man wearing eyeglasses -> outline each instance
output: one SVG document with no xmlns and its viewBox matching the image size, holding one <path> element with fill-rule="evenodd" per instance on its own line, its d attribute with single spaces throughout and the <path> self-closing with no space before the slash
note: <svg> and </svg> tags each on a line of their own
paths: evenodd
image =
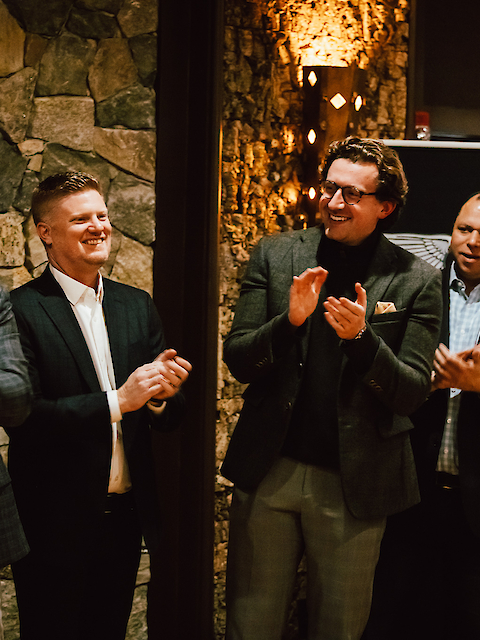
<svg viewBox="0 0 480 640">
<path fill-rule="evenodd" d="M 440 325 L 441 307 L 440 274 L 436 269 L 386 240 L 381 233 L 397 219 L 408 189 L 403 169 L 396 153 L 378 140 L 351 138 L 331 144 L 324 166 L 320 204 L 321 226 L 264 239 L 252 255 L 223 355 L 235 378 L 250 385 L 244 393 L 244 405 L 221 471 L 235 486 L 231 515 L 227 584 L 227 640 L 280 640 L 285 629 L 298 565 L 305 551 L 307 563 L 308 638 L 318 640 L 358 640 L 369 615 L 374 572 L 387 515 L 401 511 L 418 502 L 419 496 L 409 435 L 412 425 L 407 416 L 422 403 L 430 389 L 430 373 Z"/>
</svg>

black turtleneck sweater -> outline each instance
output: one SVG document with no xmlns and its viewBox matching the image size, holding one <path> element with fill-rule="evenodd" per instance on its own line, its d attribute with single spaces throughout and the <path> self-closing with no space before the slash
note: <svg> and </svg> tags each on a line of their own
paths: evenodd
<svg viewBox="0 0 480 640">
<path fill-rule="evenodd" d="M 308 351 L 303 380 L 297 400 L 295 404 L 288 433 L 282 449 L 282 455 L 310 464 L 333 469 L 339 469 L 339 451 L 337 405 L 338 384 L 343 353 L 340 347 L 340 340 L 334 330 L 325 320 L 323 305 L 319 305 L 312 315 Z M 318 248 L 317 263 L 328 270 L 329 274 L 324 285 L 327 296 L 346 297 L 356 301 L 355 283 L 359 282 L 363 284 L 370 261 L 380 236 L 379 232 L 374 232 L 359 246 L 350 247 L 329 239 L 323 235 Z M 365 363 L 366 370 L 371 363 Z"/>
</svg>

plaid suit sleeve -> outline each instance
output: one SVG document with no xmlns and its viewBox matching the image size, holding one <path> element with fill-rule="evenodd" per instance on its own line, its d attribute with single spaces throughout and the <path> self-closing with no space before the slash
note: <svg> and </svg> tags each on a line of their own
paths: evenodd
<svg viewBox="0 0 480 640">
<path fill-rule="evenodd" d="M 6 427 L 14 427 L 22 424 L 29 414 L 32 398 L 32 392 L 27 369 L 27 364 L 22 351 L 17 327 L 8 294 L 4 289 L 0 289 L 0 425 Z"/>
</svg>

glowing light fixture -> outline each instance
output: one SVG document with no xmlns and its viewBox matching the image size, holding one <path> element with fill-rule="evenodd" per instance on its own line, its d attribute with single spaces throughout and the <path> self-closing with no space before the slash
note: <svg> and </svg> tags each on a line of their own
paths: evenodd
<svg viewBox="0 0 480 640">
<path fill-rule="evenodd" d="M 332 140 L 339 140 L 350 134 L 355 135 L 360 125 L 360 115 L 365 105 L 366 71 L 353 64 L 346 67 L 312 66 L 302 66 L 303 108 L 301 159 L 303 171 L 302 190 L 297 203 L 298 211 L 295 217 L 295 225 L 303 225 L 307 216 L 308 226 L 318 223 L 318 213 L 320 192 L 319 187 L 319 166 Z"/>
<path fill-rule="evenodd" d="M 317 76 L 314 71 L 311 71 L 309 75 L 308 76 L 308 81 L 312 87 L 316 84 L 317 80 Z"/>
<path fill-rule="evenodd" d="M 346 100 L 341 93 L 336 93 L 330 100 L 330 102 L 334 108 L 338 110 L 339 109 L 345 105 L 347 101 Z"/>
</svg>

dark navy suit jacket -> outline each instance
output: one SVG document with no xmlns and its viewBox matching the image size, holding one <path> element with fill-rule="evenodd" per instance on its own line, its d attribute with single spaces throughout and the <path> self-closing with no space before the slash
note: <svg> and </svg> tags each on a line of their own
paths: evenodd
<svg viewBox="0 0 480 640">
<path fill-rule="evenodd" d="M 11 297 L 34 392 L 33 412 L 20 428 L 8 431 L 11 439 L 9 465 L 19 510 L 31 546 L 72 562 L 86 561 L 90 545 L 95 545 L 100 521 L 104 513 L 109 478 L 112 444 L 110 416 L 106 393 L 101 390 L 90 354 L 81 330 L 65 294 L 47 268 L 41 276 L 12 292 Z M 117 387 L 121 386 L 137 367 L 153 360 L 166 346 L 160 320 L 150 296 L 145 292 L 104 278 L 104 310 Z M 159 545 L 159 518 L 149 428 L 168 430 L 177 426 L 183 412 L 184 397 L 178 394 L 168 401 L 164 413 L 156 417 L 145 406 L 137 411 L 125 414 L 122 420 L 125 450 L 132 481 L 132 490 L 147 545 L 152 554 Z"/>
</svg>

